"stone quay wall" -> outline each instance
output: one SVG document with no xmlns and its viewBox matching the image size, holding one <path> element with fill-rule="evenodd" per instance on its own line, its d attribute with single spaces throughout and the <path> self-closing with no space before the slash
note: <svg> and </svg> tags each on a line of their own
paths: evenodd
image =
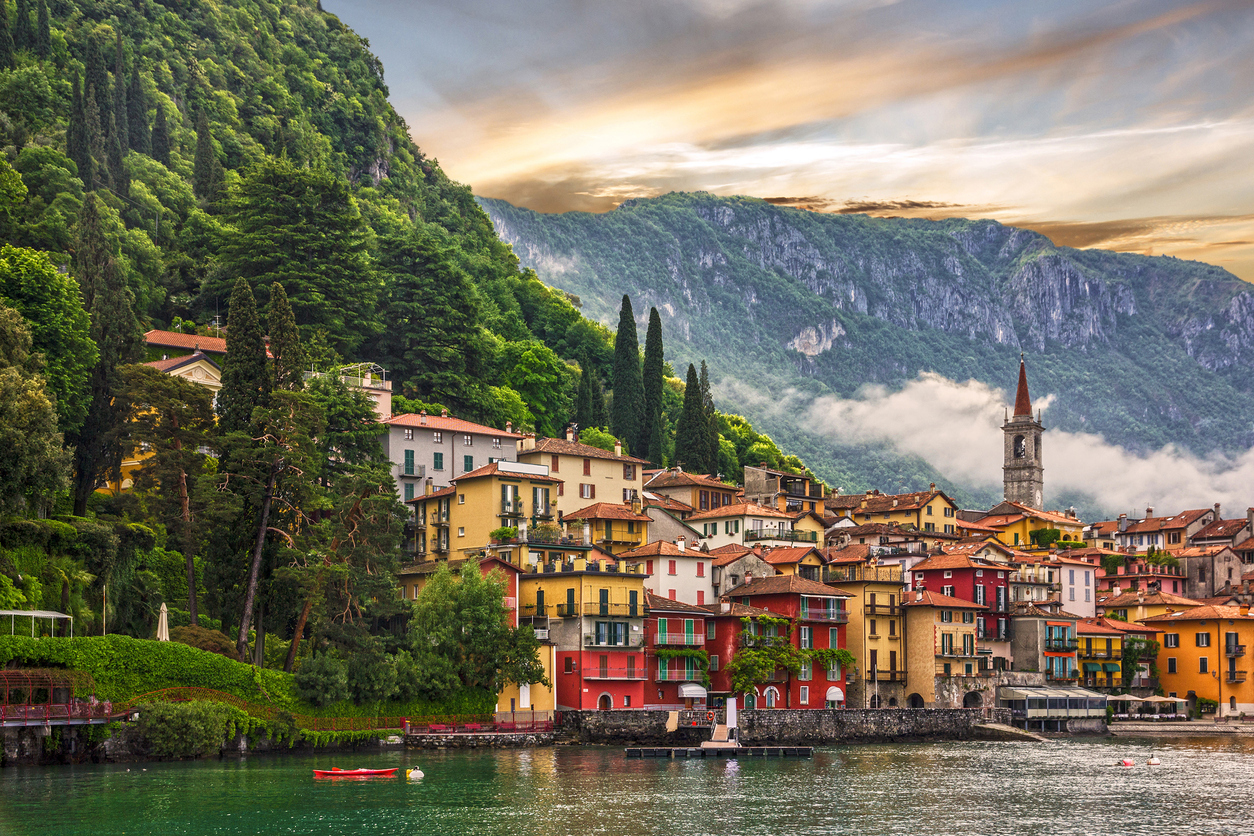
<svg viewBox="0 0 1254 836">
<path fill-rule="evenodd" d="M 513 748 L 541 747 L 554 745 L 555 732 L 520 732 L 518 733 L 467 733 L 445 734 L 411 734 L 405 736 L 405 745 L 410 748 L 427 749 Z"/>
<path fill-rule="evenodd" d="M 970 740 L 976 737 L 975 726 L 992 722 L 1010 724 L 1009 709 L 761 709 L 740 711 L 738 715 L 739 739 L 744 745 L 818 745 L 842 743 L 911 740 Z M 610 711 L 566 711 L 562 713 L 561 733 L 565 738 L 582 743 L 658 746 L 695 746 L 711 737 L 710 726 L 681 726 L 674 732 L 665 731 L 669 712 L 653 710 L 614 710 Z"/>
</svg>

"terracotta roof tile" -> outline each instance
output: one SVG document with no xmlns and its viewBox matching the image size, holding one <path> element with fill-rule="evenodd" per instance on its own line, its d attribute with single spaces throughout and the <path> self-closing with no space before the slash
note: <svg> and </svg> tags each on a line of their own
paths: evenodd
<svg viewBox="0 0 1254 836">
<path fill-rule="evenodd" d="M 1126 634 L 1145 633 L 1161 633 L 1162 629 L 1138 623 L 1131 623 L 1105 616 L 1091 618 L 1084 618 L 1084 622 L 1090 624 L 1100 624 Z"/>
<path fill-rule="evenodd" d="M 741 517 L 745 516 L 766 517 L 785 519 L 793 519 L 795 515 L 775 509 L 747 502 L 740 502 L 715 509 L 699 512 L 688 517 L 687 521 L 697 521 L 707 519 L 721 519 L 727 517 Z"/>
<path fill-rule="evenodd" d="M 1125 533 L 1139 533 L 1158 532 L 1170 529 L 1185 528 L 1212 509 L 1191 509 L 1171 516 L 1149 517 L 1139 521 L 1129 521 Z M 1116 521 L 1116 531 L 1119 523 Z"/>
<path fill-rule="evenodd" d="M 721 602 L 717 604 L 704 605 L 702 608 L 712 616 L 733 617 L 740 618 L 765 616 L 778 618 L 780 614 L 764 609 L 754 607 L 737 602 Z M 727 612 L 722 609 L 723 605 L 729 606 Z"/>
<path fill-rule="evenodd" d="M 1151 622 L 1163 624 L 1175 621 L 1214 620 L 1223 619 L 1234 619 L 1249 620 L 1254 619 L 1254 614 L 1247 610 L 1246 614 L 1241 614 L 1241 606 L 1228 606 L 1202 605 L 1183 610 L 1145 618 L 1144 622 Z"/>
<path fill-rule="evenodd" d="M 988 606 L 927 590 L 916 590 L 912 593 L 908 593 L 903 597 L 907 599 L 902 601 L 903 606 L 924 606 L 987 610 Z"/>
<path fill-rule="evenodd" d="M 178 348 L 218 354 L 225 354 L 227 350 L 225 338 L 182 333 L 153 329 L 144 334 L 146 344 L 152 346 Z"/>
<path fill-rule="evenodd" d="M 755 578 L 752 582 L 743 584 L 727 592 L 725 597 L 740 597 L 762 595 L 793 594 L 834 597 L 853 597 L 850 593 L 795 575 L 777 575 L 769 578 Z"/>
<path fill-rule="evenodd" d="M 1160 591 L 1130 590 L 1113 597 L 1099 598 L 1099 603 L 1106 608 L 1121 608 L 1143 604 L 1182 607 L 1196 606 L 1198 602 L 1194 599 Z"/>
<path fill-rule="evenodd" d="M 609 519 L 650 522 L 651 518 L 646 515 L 634 513 L 630 504 L 599 502 L 562 516 L 564 520 Z"/>
<path fill-rule="evenodd" d="M 1212 539 L 1231 539 L 1241 532 L 1248 524 L 1246 517 L 1237 519 L 1219 520 L 1209 524 L 1193 535 L 1193 540 Z"/>
<path fill-rule="evenodd" d="M 704 487 L 733 492 L 739 490 L 737 486 L 719 481 L 704 474 L 690 473 L 674 469 L 659 471 L 645 483 L 645 487 L 664 488 L 690 486 Z"/>
<path fill-rule="evenodd" d="M 416 502 L 448 496 L 455 494 L 457 490 L 455 486 L 449 486 L 441 489 L 435 490 L 430 494 L 421 494 L 416 496 L 411 500 L 406 501 L 410 504 Z"/>
<path fill-rule="evenodd" d="M 648 557 L 657 557 L 661 556 L 670 557 L 694 557 L 703 558 L 707 557 L 708 553 L 695 548 L 680 549 L 678 545 L 668 540 L 658 540 L 620 554 L 618 559 L 638 559 Z"/>
<path fill-rule="evenodd" d="M 846 564 L 867 562 L 870 558 L 871 546 L 867 544 L 851 544 L 841 549 L 830 548 L 824 550 L 825 560 L 829 563 L 837 563 Z"/>
<path fill-rule="evenodd" d="M 948 499 L 944 492 L 929 490 L 923 491 L 893 495 L 880 494 L 864 495 L 861 499 L 865 499 L 865 507 L 860 507 L 859 513 L 888 513 L 900 511 L 916 510 L 924 506 L 938 496 Z"/>
<path fill-rule="evenodd" d="M 615 461 L 626 463 L 644 465 L 649 464 L 646 460 L 624 455 L 616 455 L 612 450 L 608 451 L 575 441 L 556 438 L 541 438 L 536 440 L 535 448 L 519 452 L 520 457 L 536 454 L 564 455 L 582 458 L 592 458 Z"/>
<path fill-rule="evenodd" d="M 645 596 L 646 608 L 651 611 L 656 610 L 697 614 L 704 616 L 709 613 L 704 607 L 675 600 L 646 591 Z"/>
<path fill-rule="evenodd" d="M 564 481 L 553 476 L 527 473 L 518 473 L 507 470 L 502 471 L 498 462 L 493 462 L 449 480 L 454 483 L 475 478 L 503 473 L 510 477 L 515 477 L 533 481 L 538 481 L 554 483 L 559 483 Z"/>
<path fill-rule="evenodd" d="M 444 431 L 458 433 L 482 434 L 515 439 L 522 438 L 520 434 L 475 423 L 451 416 L 424 414 L 395 414 L 383 422 L 389 425 L 399 427 L 429 429 L 435 431 Z"/>
<path fill-rule="evenodd" d="M 694 507 L 688 504 L 664 495 L 660 495 L 644 492 L 645 505 L 648 507 L 657 507 L 664 510 L 682 513 L 688 513 L 694 511 Z"/>
<path fill-rule="evenodd" d="M 771 565 L 785 565 L 798 563 L 812 553 L 818 555 L 821 561 L 823 558 L 822 553 L 815 547 L 802 547 L 784 548 L 780 547 L 767 550 L 764 555 L 764 560 Z"/>
</svg>

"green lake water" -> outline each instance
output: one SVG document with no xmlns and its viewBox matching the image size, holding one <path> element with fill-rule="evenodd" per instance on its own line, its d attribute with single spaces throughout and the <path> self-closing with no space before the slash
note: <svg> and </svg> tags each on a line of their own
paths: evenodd
<svg viewBox="0 0 1254 836">
<path fill-rule="evenodd" d="M 504 834 L 526 836 L 588 836 L 592 834 L 849 834 L 859 836 L 887 834 L 1154 834 L 1254 834 L 1248 794 L 1254 774 L 1254 746 L 1241 741 L 1064 740 L 1045 743 L 939 743 L 832 747 L 816 750 L 814 759 L 628 760 L 618 748 L 555 748 L 501 751 L 270 755 L 186 763 L 5 768 L 0 771 L 0 834 L 19 836 L 228 834 Z M 313 768 L 418 765 L 427 773 L 425 779 L 314 780 Z M 1114 765 L 1124 755 L 1137 759 L 1134 769 Z M 1161 767 L 1143 766 L 1152 751 L 1164 761 Z"/>
</svg>

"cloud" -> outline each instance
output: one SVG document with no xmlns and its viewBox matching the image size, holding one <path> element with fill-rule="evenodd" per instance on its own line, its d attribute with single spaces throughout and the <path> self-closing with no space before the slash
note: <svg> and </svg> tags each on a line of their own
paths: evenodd
<svg viewBox="0 0 1254 836">
<path fill-rule="evenodd" d="M 753 403 L 756 409 L 768 409 L 819 436 L 845 444 L 886 444 L 899 453 L 921 458 L 953 482 L 977 489 L 995 488 L 1002 483 L 1003 439 L 1001 428 L 1009 402 L 1005 392 L 974 380 L 958 382 L 933 373 L 923 373 L 896 391 L 868 384 L 854 398 L 810 397 L 793 391 L 769 400 L 737 382 L 723 381 L 719 394 L 732 402 Z M 1218 501 L 1232 513 L 1241 512 L 1254 501 L 1254 448 L 1234 457 L 1217 455 L 1204 459 L 1170 446 L 1144 454 L 1134 454 L 1095 435 L 1047 429 L 1042 440 L 1045 468 L 1046 503 L 1061 494 L 1090 496 L 1102 508 L 1136 514 L 1151 506 L 1163 512 L 1208 507 Z M 1034 401 L 1048 420 L 1048 408 L 1054 396 L 1049 394 Z"/>
</svg>

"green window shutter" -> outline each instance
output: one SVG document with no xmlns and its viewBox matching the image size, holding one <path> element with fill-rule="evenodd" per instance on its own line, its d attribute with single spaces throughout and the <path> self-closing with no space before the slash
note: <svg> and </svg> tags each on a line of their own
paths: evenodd
<svg viewBox="0 0 1254 836">
<path fill-rule="evenodd" d="M 659 638 L 659 642 L 665 643 L 665 637 L 668 631 L 667 626 L 667 619 L 659 616 L 657 624 L 657 631 Z"/>
<path fill-rule="evenodd" d="M 464 467 L 463 465 L 464 472 L 470 472 L 474 470 L 473 457 L 472 455 L 466 455 L 462 458 L 464 458 Z"/>
<path fill-rule="evenodd" d="M 695 620 L 691 619 L 684 619 L 684 634 L 686 643 L 691 644 L 694 638 Z"/>
<path fill-rule="evenodd" d="M 443 457 L 443 453 L 439 452 L 433 453 L 433 469 L 441 472 L 444 468 Z"/>
<path fill-rule="evenodd" d="M 414 452 L 411 448 L 404 451 L 404 475 L 414 475 L 415 469 Z"/>
</svg>

